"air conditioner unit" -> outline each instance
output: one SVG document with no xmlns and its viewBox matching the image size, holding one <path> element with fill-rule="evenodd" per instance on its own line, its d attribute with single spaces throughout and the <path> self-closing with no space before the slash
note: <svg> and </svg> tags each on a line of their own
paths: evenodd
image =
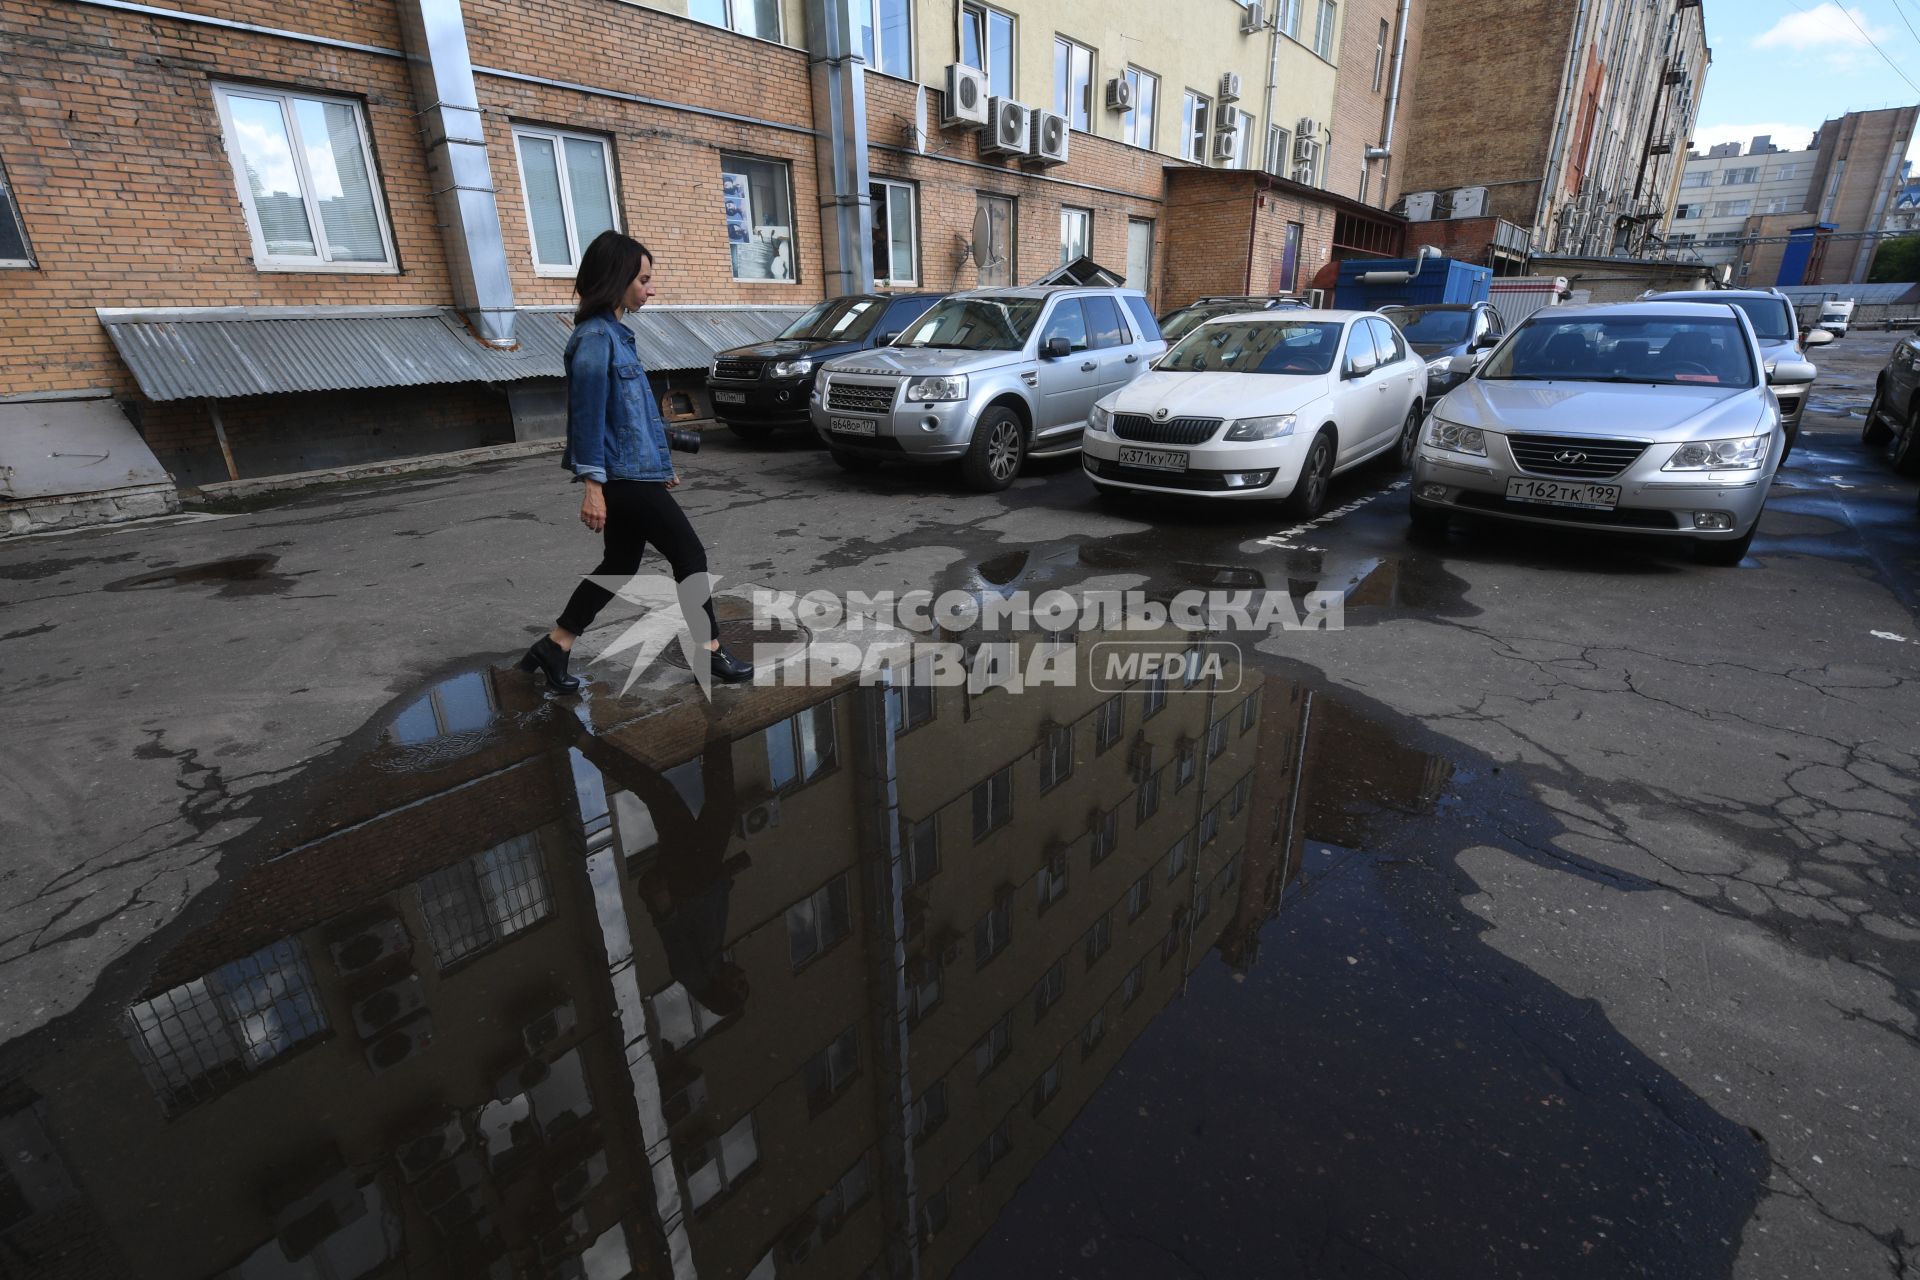
<svg viewBox="0 0 1920 1280">
<path fill-rule="evenodd" d="M 1123 112 L 1132 110 L 1135 105 L 1135 92 L 1133 83 L 1122 77 L 1109 80 L 1106 87 L 1106 104 L 1109 111 Z"/>
<path fill-rule="evenodd" d="M 984 155 L 1025 156 L 1031 148 L 1031 108 L 1007 98 L 996 97 L 989 100 L 987 128 L 981 139 L 980 149 Z"/>
<path fill-rule="evenodd" d="M 1437 192 L 1426 191 L 1410 193 L 1405 197 L 1405 216 L 1409 222 L 1421 222 L 1433 219 L 1437 198 Z"/>
<path fill-rule="evenodd" d="M 372 1071 L 379 1074 L 410 1060 L 431 1044 L 432 1032 L 431 1014 L 421 1012 L 390 1030 L 369 1045 L 364 1054 Z"/>
<path fill-rule="evenodd" d="M 1302 117 L 1296 123 L 1295 136 L 1303 136 L 1316 139 L 1321 131 L 1321 122 L 1314 118 L 1308 117 Z"/>
<path fill-rule="evenodd" d="M 774 795 L 744 808 L 740 813 L 739 826 L 741 835 L 747 837 L 755 836 L 780 823 L 780 796 Z"/>
<path fill-rule="evenodd" d="M 363 1040 L 372 1041 L 381 1030 L 425 1007 L 425 993 L 418 975 L 409 973 L 400 980 L 381 987 L 353 1003 L 351 1013 L 355 1028 Z"/>
<path fill-rule="evenodd" d="M 1237 102 L 1241 96 L 1242 86 L 1242 78 L 1238 72 L 1229 71 L 1221 75 L 1218 90 L 1218 98 L 1221 103 Z"/>
<path fill-rule="evenodd" d="M 368 970 L 393 958 L 410 954 L 411 942 L 405 926 L 397 916 L 388 915 L 364 921 L 331 943 L 329 950 L 336 968 L 341 975 L 350 976 Z"/>
<path fill-rule="evenodd" d="M 1212 156 L 1217 161 L 1235 163 L 1240 159 L 1240 132 L 1235 129 L 1229 129 L 1215 135 L 1213 143 Z"/>
<path fill-rule="evenodd" d="M 1310 186 L 1315 182 L 1316 174 L 1314 166 L 1310 164 L 1296 165 L 1291 174 L 1292 180 L 1297 183 Z"/>
<path fill-rule="evenodd" d="M 1321 144 L 1313 138 L 1308 136 L 1300 136 L 1295 138 L 1294 151 L 1294 160 L 1299 163 L 1310 164 L 1316 162 L 1319 156 Z"/>
<path fill-rule="evenodd" d="M 988 79 L 984 71 L 956 62 L 947 68 L 946 90 L 942 104 L 941 121 L 942 128 L 982 129 L 989 123 L 988 108 Z"/>
<path fill-rule="evenodd" d="M 1487 209 L 1488 189 L 1483 186 L 1478 187 L 1465 187 L 1455 190 L 1452 194 L 1450 213 L 1451 218 L 1468 218 L 1485 216 Z"/>
<path fill-rule="evenodd" d="M 1032 113 L 1032 131 L 1030 164 L 1049 167 L 1066 163 L 1068 159 L 1070 128 L 1067 118 L 1049 111 L 1039 110 Z"/>
<path fill-rule="evenodd" d="M 441 1162 L 466 1147 L 467 1137 L 460 1115 L 453 1112 L 424 1131 L 402 1140 L 395 1149 L 395 1158 L 407 1182 L 417 1181 Z"/>
<path fill-rule="evenodd" d="M 1266 19 L 1263 3 L 1251 3 L 1246 6 L 1241 25 L 1240 30 L 1243 35 L 1251 35 L 1259 33 L 1264 27 Z"/>
<path fill-rule="evenodd" d="M 577 1013 L 572 1001 L 563 1001 L 525 1025 L 521 1032 L 524 1047 L 530 1056 L 538 1056 L 549 1046 L 577 1025 Z"/>
</svg>

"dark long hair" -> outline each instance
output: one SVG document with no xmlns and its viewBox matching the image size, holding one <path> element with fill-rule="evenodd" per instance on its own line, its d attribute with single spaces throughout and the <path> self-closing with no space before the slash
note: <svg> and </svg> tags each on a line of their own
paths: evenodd
<svg viewBox="0 0 1920 1280">
<path fill-rule="evenodd" d="M 614 311 L 621 303 L 629 287 L 641 271 L 644 263 L 654 257 L 644 244 L 613 230 L 606 230 L 596 237 L 583 253 L 573 288 L 580 300 L 575 316 L 576 323 L 598 314 Z"/>
</svg>

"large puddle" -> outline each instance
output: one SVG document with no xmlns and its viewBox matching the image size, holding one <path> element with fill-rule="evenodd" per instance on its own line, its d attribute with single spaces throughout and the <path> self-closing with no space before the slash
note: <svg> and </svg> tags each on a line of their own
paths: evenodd
<svg viewBox="0 0 1920 1280">
<path fill-rule="evenodd" d="M 137 963 L 132 999 L 96 1000 L 0 1094 L 7 1163 L 0 1198 L 6 1274 L 58 1277 L 787 1277 L 1701 1276 L 1725 1271 L 1756 1191 L 1761 1150 L 1576 1001 L 1488 947 L 1452 856 L 1473 841 L 1477 764 L 1429 755 L 1396 730 L 1256 659 L 1194 684 L 1002 689 L 772 688 L 619 723 L 614 700 L 545 701 L 513 670 L 466 670 L 398 701 L 368 733 L 269 802 L 215 897 Z M 987 583 L 1027 572 L 1012 562 L 981 567 Z"/>
</svg>

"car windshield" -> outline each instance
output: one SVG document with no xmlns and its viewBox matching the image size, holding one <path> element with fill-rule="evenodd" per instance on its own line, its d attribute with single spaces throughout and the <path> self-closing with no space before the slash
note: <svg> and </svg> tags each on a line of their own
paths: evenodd
<svg viewBox="0 0 1920 1280">
<path fill-rule="evenodd" d="M 1290 321 L 1277 318 L 1270 320 L 1221 321 L 1195 330 L 1186 336 L 1155 366 L 1159 369 L 1182 372 L 1212 371 L 1290 375 L 1323 374 L 1331 371 L 1339 345 L 1341 324 L 1334 322 Z"/>
<path fill-rule="evenodd" d="M 1580 381 L 1749 388 L 1757 383 L 1744 332 L 1733 318 L 1665 318 L 1643 313 L 1599 316 L 1533 317 L 1484 367 L 1480 376 L 1487 380 Z"/>
<path fill-rule="evenodd" d="M 1162 322 L 1162 336 L 1170 343 L 1176 343 L 1197 327 L 1210 319 L 1239 312 L 1258 309 L 1258 303 L 1233 302 L 1217 304 L 1197 305 L 1180 310 Z"/>
<path fill-rule="evenodd" d="M 948 298 L 932 306 L 894 345 L 901 347 L 946 348 L 969 350 L 1018 350 L 1024 347 L 1035 326 L 1043 304 L 1042 299 L 1025 297 Z"/>
<path fill-rule="evenodd" d="M 1472 311 L 1411 308 L 1397 308 L 1384 313 L 1399 329 L 1409 343 L 1424 345 L 1453 345 L 1465 342 L 1469 335 L 1473 318 Z"/>
<path fill-rule="evenodd" d="M 777 336 L 783 339 L 829 340 L 862 340 L 878 320 L 884 309 L 884 301 L 872 298 L 837 298 L 817 304 Z"/>
</svg>

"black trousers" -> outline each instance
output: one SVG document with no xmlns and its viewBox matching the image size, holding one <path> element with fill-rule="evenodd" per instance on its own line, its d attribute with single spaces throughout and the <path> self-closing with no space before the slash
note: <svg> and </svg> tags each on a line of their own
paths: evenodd
<svg viewBox="0 0 1920 1280">
<path fill-rule="evenodd" d="M 664 482 L 609 480 L 602 488 L 608 514 L 603 531 L 603 557 L 593 574 L 605 577 L 629 577 L 638 572 L 646 545 L 651 543 L 668 561 L 676 582 L 708 570 L 707 551 Z M 615 593 L 583 577 L 557 621 L 558 627 L 576 636 L 584 633 Z M 710 599 L 704 606 L 713 637 L 719 634 Z"/>
</svg>

